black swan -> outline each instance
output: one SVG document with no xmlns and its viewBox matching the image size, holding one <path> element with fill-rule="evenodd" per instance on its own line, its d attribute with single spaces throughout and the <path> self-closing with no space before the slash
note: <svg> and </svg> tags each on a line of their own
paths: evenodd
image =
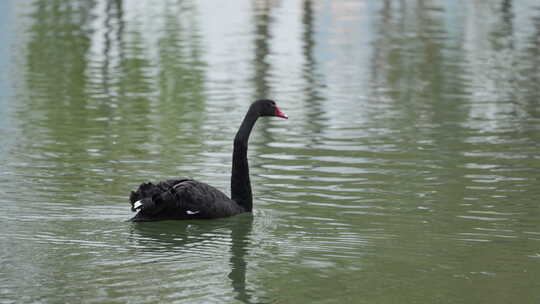
<svg viewBox="0 0 540 304">
<path fill-rule="evenodd" d="M 221 218 L 252 211 L 252 196 L 247 155 L 247 148 L 249 136 L 255 123 L 260 116 L 274 116 L 288 119 L 287 115 L 280 110 L 273 100 L 258 100 L 251 104 L 234 139 L 234 146 L 231 177 L 231 198 L 227 197 L 224 193 L 205 183 L 190 179 L 172 179 L 157 184 L 147 183 L 141 184 L 137 190 L 130 194 L 131 210 L 137 213 L 130 221 L 136 221 L 176 220 Z"/>
</svg>

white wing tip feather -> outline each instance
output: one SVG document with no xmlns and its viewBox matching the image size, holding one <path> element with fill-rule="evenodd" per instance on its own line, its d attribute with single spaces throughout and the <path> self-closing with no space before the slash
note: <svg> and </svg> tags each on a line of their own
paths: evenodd
<svg viewBox="0 0 540 304">
<path fill-rule="evenodd" d="M 143 200 L 139 200 L 137 201 L 133 204 L 133 208 L 136 209 L 142 206 L 142 202 L 141 201 Z"/>
</svg>

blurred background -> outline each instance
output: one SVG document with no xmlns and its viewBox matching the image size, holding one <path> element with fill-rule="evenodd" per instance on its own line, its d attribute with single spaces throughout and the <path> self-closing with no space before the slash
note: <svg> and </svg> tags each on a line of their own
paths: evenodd
<svg viewBox="0 0 540 304">
<path fill-rule="evenodd" d="M 261 1 L 0 0 L 0 303 L 500 303 L 535 303 L 540 301 L 540 186 L 540 3 L 536 0 L 326 0 Z M 255 213 L 212 221 L 129 223 L 128 193 L 142 182 L 189 176 L 229 192 L 232 139 L 251 101 L 261 98 L 273 98 L 290 119 L 260 119 L 251 137 L 249 154 Z"/>
</svg>

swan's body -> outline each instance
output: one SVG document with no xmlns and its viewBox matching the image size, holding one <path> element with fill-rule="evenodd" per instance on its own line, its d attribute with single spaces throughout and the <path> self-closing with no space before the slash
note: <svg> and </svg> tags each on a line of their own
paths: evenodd
<svg viewBox="0 0 540 304">
<path fill-rule="evenodd" d="M 131 220 L 136 221 L 207 219 L 226 217 L 252 211 L 252 196 L 247 157 L 247 146 L 250 133 L 259 116 L 273 116 L 288 118 L 271 100 L 258 100 L 251 105 L 234 139 L 234 147 L 231 178 L 231 198 L 215 188 L 205 183 L 189 179 L 176 179 L 164 181 L 157 184 L 147 183 L 141 184 L 137 190 L 131 193 L 130 200 L 133 211 L 139 211 Z"/>
</svg>

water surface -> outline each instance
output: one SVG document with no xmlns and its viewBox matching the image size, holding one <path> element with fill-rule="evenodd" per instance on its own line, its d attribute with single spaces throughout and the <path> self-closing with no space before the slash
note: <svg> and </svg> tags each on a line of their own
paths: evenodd
<svg viewBox="0 0 540 304">
<path fill-rule="evenodd" d="M 359 0 L 333 1 L 62 1 L 2 1 L 0 5 L 0 279 L 0 303 L 105 303 L 534 303 L 540 301 L 540 187 L 540 5 L 535 1 L 381 1 Z M 132 216 L 127 200 L 130 191 L 142 182 L 185 176 L 205 181 L 229 193 L 232 139 L 250 102 L 258 98 L 274 98 L 291 119 L 260 119 L 252 135 L 249 154 L 255 213 L 211 221 L 163 222 L 136 224 L 125 221 Z"/>
</svg>

